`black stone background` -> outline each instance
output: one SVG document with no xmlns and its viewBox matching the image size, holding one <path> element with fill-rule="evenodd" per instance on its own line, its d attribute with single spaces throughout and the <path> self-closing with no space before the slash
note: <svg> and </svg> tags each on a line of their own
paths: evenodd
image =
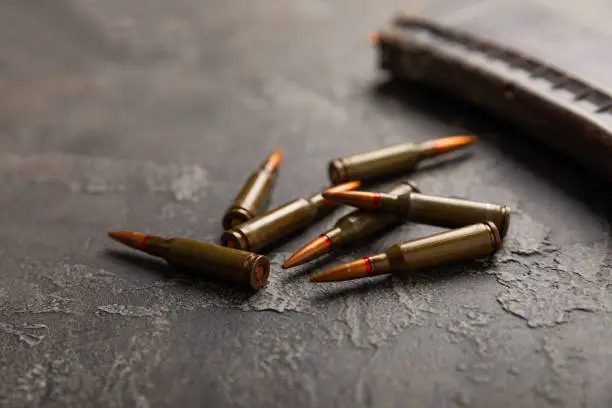
<svg viewBox="0 0 612 408">
<path fill-rule="evenodd" d="M 377 71 L 367 36 L 399 9 L 408 8 L 518 45 L 594 80 L 612 82 L 606 60 L 610 6 L 604 1 L 457 1 L 257 0 L 53 0 L 0 0 L 0 405 L 7 407 L 309 406 L 324 407 L 611 407 L 612 332 L 609 223 L 610 197 L 607 187 L 571 163 L 508 126 L 430 92 L 387 83 Z M 108 229 L 124 229 L 218 241 L 222 213 L 249 172 L 276 147 L 284 146 L 286 155 L 271 205 L 277 205 L 327 186 L 326 165 L 329 159 L 401 142 L 422 140 L 473 131 L 482 141 L 469 152 L 430 164 L 411 176 L 425 192 L 512 205 L 511 228 L 500 253 L 493 258 L 408 276 L 315 286 L 307 279 L 313 271 L 439 230 L 410 224 L 308 267 L 282 272 L 279 265 L 289 254 L 332 224 L 345 208 L 276 248 L 270 255 L 274 269 L 268 288 L 252 296 L 230 285 L 175 276 L 161 263 L 131 253 L 105 237 Z"/>
</svg>

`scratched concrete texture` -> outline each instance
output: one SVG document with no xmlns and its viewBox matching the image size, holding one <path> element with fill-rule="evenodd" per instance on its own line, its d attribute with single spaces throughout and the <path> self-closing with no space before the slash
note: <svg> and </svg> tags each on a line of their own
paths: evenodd
<svg viewBox="0 0 612 408">
<path fill-rule="evenodd" d="M 566 38 L 569 29 L 606 35 L 605 2 L 559 2 L 555 16 L 562 41 L 555 41 L 553 19 L 538 32 L 537 16 L 549 19 L 552 2 L 363 1 L 131 0 L 0 0 L 0 405 L 4 407 L 134 407 L 225 406 L 248 407 L 612 407 L 612 321 L 609 189 L 578 167 L 504 124 L 440 95 L 388 81 L 377 72 L 366 36 L 398 10 L 406 8 L 550 52 L 551 57 L 605 80 L 611 69 L 600 60 L 573 59 L 566 51 L 577 50 L 580 38 Z M 162 263 L 130 252 L 106 238 L 106 230 L 124 229 L 218 241 L 222 213 L 250 171 L 277 146 L 285 148 L 285 159 L 271 203 L 277 205 L 327 186 L 326 163 L 332 158 L 411 140 L 415 141 L 471 131 L 482 139 L 470 152 L 433 162 L 411 175 L 424 192 L 508 204 L 513 208 L 511 227 L 502 249 L 494 258 L 403 276 L 324 285 L 310 284 L 308 276 L 318 269 L 440 230 L 410 223 L 297 270 L 282 271 L 279 266 L 289 254 L 332 224 L 345 208 L 282 243 L 269 253 L 274 268 L 267 288 L 253 295 L 231 285 L 177 275 Z M 524 29 L 546 34 L 531 38 Z"/>
</svg>

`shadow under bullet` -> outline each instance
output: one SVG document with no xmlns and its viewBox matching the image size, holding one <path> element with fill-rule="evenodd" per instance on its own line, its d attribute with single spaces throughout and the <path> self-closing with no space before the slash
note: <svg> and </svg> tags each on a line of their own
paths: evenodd
<svg viewBox="0 0 612 408">
<path fill-rule="evenodd" d="M 329 253 L 319 258 L 305 264 L 297 266 L 297 267 L 285 270 L 283 270 L 284 274 L 283 281 L 290 282 L 295 281 L 300 279 L 306 275 L 312 275 L 316 272 L 322 270 L 323 268 L 336 260 L 332 255 L 331 257 Z"/>
<path fill-rule="evenodd" d="M 159 259 L 143 256 L 139 254 L 111 249 L 105 249 L 104 254 L 108 257 L 123 264 L 138 268 L 142 271 L 152 274 L 165 281 L 171 281 L 175 283 L 180 287 L 191 288 L 196 288 L 204 293 L 208 292 L 234 299 L 238 301 L 247 300 L 258 293 L 240 285 L 220 280 L 214 279 L 190 270 L 187 268 L 171 265 Z"/>
</svg>

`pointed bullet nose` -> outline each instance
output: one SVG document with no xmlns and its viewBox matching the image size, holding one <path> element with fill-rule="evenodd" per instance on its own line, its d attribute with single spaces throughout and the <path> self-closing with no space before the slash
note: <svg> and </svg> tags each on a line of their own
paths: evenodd
<svg viewBox="0 0 612 408">
<path fill-rule="evenodd" d="M 300 250 L 298 250 L 298 251 L 285 260 L 281 267 L 283 269 L 287 269 L 291 268 L 300 264 Z"/>
<path fill-rule="evenodd" d="M 361 185 L 361 181 L 350 181 L 330 188 L 318 194 L 322 199 L 323 197 L 324 202 L 331 207 L 336 206 L 336 203 L 326 199 L 325 194 L 329 192 L 335 192 L 348 191 L 353 190 L 357 188 Z"/>
<path fill-rule="evenodd" d="M 478 140 L 476 137 L 469 135 L 462 135 L 458 136 L 454 136 L 442 138 L 437 139 L 433 142 L 436 149 L 441 153 L 451 151 L 474 143 Z"/>
<path fill-rule="evenodd" d="M 319 273 L 312 276 L 311 281 L 316 283 L 323 282 L 330 282 L 341 281 L 352 278 L 349 276 L 347 276 L 349 268 L 348 269 L 348 264 L 343 264 L 323 271 Z"/>
<path fill-rule="evenodd" d="M 289 269 L 299 265 L 303 263 L 299 261 L 301 261 L 298 257 L 294 256 L 298 254 L 295 254 L 291 256 L 282 264 L 281 268 L 284 269 Z"/>
<path fill-rule="evenodd" d="M 119 242 L 132 248 L 142 250 L 149 236 L 149 235 L 136 232 L 114 231 L 110 231 L 107 235 L 111 238 Z"/>
<path fill-rule="evenodd" d="M 371 276 L 372 266 L 368 258 L 363 258 L 337 266 L 321 272 L 311 277 L 311 282 L 330 282 L 351 280 Z"/>
<path fill-rule="evenodd" d="M 357 188 L 361 185 L 361 181 L 351 181 L 344 183 L 330 188 L 326 190 L 323 194 L 331 192 L 335 192 L 348 191 L 353 190 Z"/>
<path fill-rule="evenodd" d="M 380 35 L 378 32 L 374 32 L 370 34 L 368 39 L 369 39 L 370 44 L 374 46 L 378 45 L 380 42 Z"/>
<path fill-rule="evenodd" d="M 303 264 L 319 257 L 331 251 L 332 245 L 330 238 L 326 235 L 322 235 L 304 246 L 288 258 L 282 266 L 283 269 L 288 269 Z"/>
<path fill-rule="evenodd" d="M 266 163 L 266 167 L 270 167 L 271 169 L 275 169 L 279 167 L 282 161 L 283 155 L 283 148 L 279 148 L 269 156 Z"/>
</svg>

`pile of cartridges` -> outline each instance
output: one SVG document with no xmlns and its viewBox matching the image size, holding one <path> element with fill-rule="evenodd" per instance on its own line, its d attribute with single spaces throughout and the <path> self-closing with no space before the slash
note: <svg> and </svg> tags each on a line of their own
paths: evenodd
<svg viewBox="0 0 612 408">
<path fill-rule="evenodd" d="M 339 203 L 355 207 L 354 211 L 338 219 L 334 227 L 306 245 L 288 258 L 283 265 L 283 269 L 291 268 L 319 258 L 334 249 L 383 232 L 406 221 L 443 227 L 449 230 L 430 236 L 396 244 L 382 252 L 320 272 L 312 277 L 313 282 L 341 281 L 437 266 L 445 263 L 490 256 L 498 250 L 509 225 L 510 209 L 506 206 L 423 194 L 414 183 L 405 180 L 384 193 L 357 191 L 362 182 L 382 179 L 409 171 L 422 161 L 474 143 L 476 139 L 471 136 L 452 136 L 422 143 L 407 143 L 345 158 L 332 160 L 329 165 L 329 176 L 334 186 L 309 197 L 296 199 L 263 214 L 282 158 L 282 151 L 278 150 L 271 155 L 258 171 L 252 174 L 233 201 L 222 220 L 225 231 L 222 236 L 220 245 L 183 238 L 169 238 L 133 232 L 114 231 L 109 233 L 110 237 L 133 248 L 164 259 L 171 264 L 198 273 L 249 286 L 255 290 L 263 289 L 269 277 L 270 263 L 262 251 L 306 228 L 316 220 L 330 213 Z"/>
</svg>

